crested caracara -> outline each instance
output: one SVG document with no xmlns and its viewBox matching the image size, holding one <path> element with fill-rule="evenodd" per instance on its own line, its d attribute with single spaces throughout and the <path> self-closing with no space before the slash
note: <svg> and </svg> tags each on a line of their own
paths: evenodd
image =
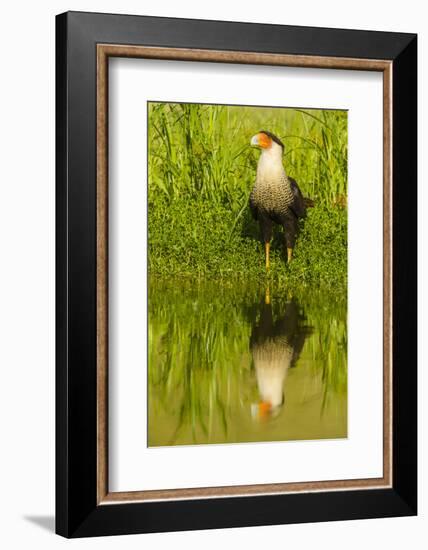
<svg viewBox="0 0 428 550">
<path fill-rule="evenodd" d="M 267 131 L 261 131 L 251 138 L 251 145 L 261 149 L 261 155 L 258 162 L 256 180 L 249 201 L 251 211 L 254 218 L 259 221 L 262 237 L 265 245 L 266 263 L 266 269 L 269 269 L 269 254 L 273 223 L 281 225 L 284 231 L 284 242 L 287 253 L 287 261 L 291 260 L 292 252 L 299 229 L 298 220 L 306 216 L 306 206 L 313 206 L 312 200 L 304 198 L 295 180 L 286 175 L 282 160 L 284 145 L 276 136 Z"/>
<path fill-rule="evenodd" d="M 250 339 L 250 348 L 253 359 L 260 399 L 258 403 L 251 406 L 252 418 L 263 419 L 276 416 L 284 404 L 284 394 L 288 370 L 296 365 L 307 337 L 312 334 L 313 329 L 306 324 L 306 318 L 296 302 L 292 301 L 285 304 L 285 308 L 279 316 L 274 316 L 268 292 L 265 301 L 261 303 L 259 320 L 253 328 Z"/>
</svg>

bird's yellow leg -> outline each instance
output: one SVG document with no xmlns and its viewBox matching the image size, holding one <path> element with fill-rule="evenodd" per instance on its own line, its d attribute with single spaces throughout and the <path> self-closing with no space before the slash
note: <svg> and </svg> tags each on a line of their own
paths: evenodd
<svg viewBox="0 0 428 550">
<path fill-rule="evenodd" d="M 269 286 L 266 287 L 265 296 L 265 304 L 268 305 L 270 304 L 270 290 Z"/>
<path fill-rule="evenodd" d="M 290 262 L 292 257 L 292 253 L 293 249 L 288 247 L 287 248 L 287 258 L 288 262 Z"/>
<path fill-rule="evenodd" d="M 265 247 L 266 265 L 266 270 L 269 270 L 270 268 L 270 242 L 265 242 Z"/>
</svg>

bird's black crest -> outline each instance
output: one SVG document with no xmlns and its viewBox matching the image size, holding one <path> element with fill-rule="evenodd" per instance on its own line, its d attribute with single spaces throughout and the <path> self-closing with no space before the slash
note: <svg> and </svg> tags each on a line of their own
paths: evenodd
<svg viewBox="0 0 428 550">
<path fill-rule="evenodd" d="M 268 131 L 262 130 L 258 133 L 263 133 L 265 134 L 284 149 L 284 145 L 279 138 L 270 132 Z"/>
</svg>

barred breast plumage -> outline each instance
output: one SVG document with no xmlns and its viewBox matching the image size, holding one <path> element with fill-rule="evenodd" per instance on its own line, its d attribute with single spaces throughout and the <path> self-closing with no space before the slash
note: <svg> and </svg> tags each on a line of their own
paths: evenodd
<svg viewBox="0 0 428 550">
<path fill-rule="evenodd" d="M 294 198 L 293 192 L 289 178 L 284 173 L 278 178 L 274 179 L 259 177 L 257 178 L 253 189 L 250 196 L 251 203 L 258 209 L 268 215 L 274 215 L 283 216 L 288 213 L 290 206 L 293 202 Z"/>
</svg>

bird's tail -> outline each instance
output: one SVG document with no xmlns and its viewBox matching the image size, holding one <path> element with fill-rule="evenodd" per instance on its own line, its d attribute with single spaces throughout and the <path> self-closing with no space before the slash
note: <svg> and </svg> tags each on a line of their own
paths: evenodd
<svg viewBox="0 0 428 550">
<path fill-rule="evenodd" d="M 307 208 L 316 206 L 315 205 L 315 201 L 312 199 L 308 197 L 304 197 L 304 203 Z"/>
</svg>

